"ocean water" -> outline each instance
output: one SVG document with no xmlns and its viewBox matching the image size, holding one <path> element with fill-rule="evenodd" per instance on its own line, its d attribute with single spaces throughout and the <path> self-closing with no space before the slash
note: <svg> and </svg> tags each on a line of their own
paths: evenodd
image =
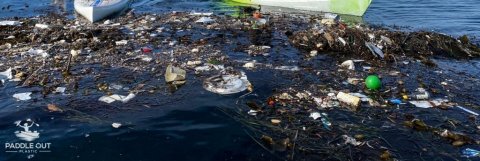
<svg viewBox="0 0 480 161">
<path fill-rule="evenodd" d="M 183 87 L 173 95 L 162 95 L 157 97 L 145 96 L 139 96 L 133 101 L 127 105 L 119 103 L 106 106 L 99 105 L 96 101 L 97 95 L 87 98 L 77 98 L 73 96 L 57 96 L 61 98 L 47 98 L 46 101 L 53 102 L 74 108 L 88 108 L 82 118 L 72 118 L 67 121 L 61 116 L 43 111 L 46 103 L 39 101 L 33 101 L 26 103 L 12 101 L 11 95 L 28 89 L 18 89 L 11 85 L 0 87 L 0 144 L 18 142 L 14 132 L 20 130 L 14 125 L 15 121 L 34 117 L 39 125 L 41 136 L 36 142 L 51 143 L 51 152 L 35 154 L 31 160 L 127 160 L 186 160 L 199 161 L 234 160 L 238 161 L 253 160 L 279 160 L 277 156 L 266 151 L 253 141 L 245 131 L 243 125 L 222 112 L 221 108 L 236 108 L 239 95 L 221 96 L 210 93 L 201 88 L 201 79 L 189 77 L 187 85 Z M 412 30 L 421 30 L 436 31 L 455 36 L 467 35 L 473 38 L 480 36 L 480 3 L 476 0 L 375 0 L 363 18 L 367 23 L 391 26 L 399 26 Z M 0 0 L 0 18 L 7 19 L 14 17 L 34 17 L 51 11 L 63 13 L 70 18 L 75 18 L 73 11 L 73 0 Z M 203 0 L 136 0 L 132 5 L 135 10 L 142 12 L 188 11 L 194 10 L 199 11 L 229 12 L 229 8 L 224 6 L 221 1 Z M 255 84 L 257 95 L 270 96 L 275 86 L 271 82 L 287 82 L 273 77 L 262 77 L 270 73 L 264 71 L 247 73 L 251 82 Z M 0 147 L 0 161 L 9 160 L 26 160 L 28 155 L 5 153 Z M 478 62 L 470 66 L 464 64 L 460 62 L 458 66 L 464 68 L 479 67 Z M 111 127 L 112 122 L 119 122 L 123 124 L 122 128 L 116 129 Z M 441 66 L 449 67 L 449 63 L 440 63 Z M 469 74 L 478 76 L 478 70 Z M 98 120 L 98 116 L 106 118 Z M 80 119 L 84 121 L 74 121 Z M 86 124 L 84 120 L 89 120 Z"/>
</svg>

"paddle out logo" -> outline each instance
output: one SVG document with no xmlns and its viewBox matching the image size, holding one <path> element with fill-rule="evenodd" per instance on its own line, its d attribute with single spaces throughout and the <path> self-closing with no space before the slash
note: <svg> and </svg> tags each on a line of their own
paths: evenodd
<svg viewBox="0 0 480 161">
<path fill-rule="evenodd" d="M 22 129 L 14 132 L 14 133 L 16 137 L 25 142 L 9 142 L 5 143 L 5 152 L 10 153 L 16 153 L 29 154 L 29 158 L 35 156 L 32 154 L 51 152 L 50 147 L 51 149 L 51 143 L 32 142 L 40 138 L 40 133 L 36 130 L 34 130 L 40 127 L 40 125 L 39 124 L 30 119 L 26 119 L 26 120 L 15 121 L 14 124 L 16 127 Z"/>
</svg>

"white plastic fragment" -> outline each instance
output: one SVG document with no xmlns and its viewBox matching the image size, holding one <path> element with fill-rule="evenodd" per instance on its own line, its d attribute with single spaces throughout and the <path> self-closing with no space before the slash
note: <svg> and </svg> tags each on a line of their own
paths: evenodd
<svg viewBox="0 0 480 161">
<path fill-rule="evenodd" d="M 45 51 L 41 49 L 35 49 L 31 48 L 33 49 L 28 50 L 26 53 L 33 56 L 41 56 L 45 58 L 49 56 L 49 54 Z"/>
<path fill-rule="evenodd" d="M 12 48 L 12 44 L 8 43 L 4 43 L 6 44 L 0 45 L 0 50 L 3 50 Z"/>
<path fill-rule="evenodd" d="M 255 68 L 255 62 L 248 62 L 242 66 L 245 68 L 250 69 Z"/>
<path fill-rule="evenodd" d="M 249 112 L 248 110 L 248 114 L 254 116 L 256 116 L 259 111 L 254 110 L 250 110 Z"/>
<path fill-rule="evenodd" d="M 103 96 L 99 98 L 99 101 L 104 102 L 109 104 L 116 101 L 121 101 L 122 103 L 126 103 L 130 101 L 132 99 L 136 97 L 136 95 L 132 93 L 128 94 L 130 95 L 125 96 L 116 94 L 107 96 Z"/>
<path fill-rule="evenodd" d="M 224 65 L 218 65 L 206 64 L 208 65 L 200 66 L 199 66 L 195 68 L 195 72 L 196 74 L 200 74 L 201 72 L 205 72 L 213 70 L 221 70 L 225 69 Z"/>
<path fill-rule="evenodd" d="M 188 61 L 187 64 L 189 66 L 196 66 L 202 64 L 202 62 L 200 61 Z"/>
<path fill-rule="evenodd" d="M 371 33 L 366 34 L 368 35 L 369 39 L 373 41 L 375 39 L 375 35 Z"/>
<path fill-rule="evenodd" d="M 318 55 L 318 51 L 316 50 L 312 50 L 310 53 L 310 57 L 314 57 Z"/>
<path fill-rule="evenodd" d="M 312 97 L 315 102 L 317 106 L 321 106 L 323 102 L 323 99 L 318 97 Z"/>
<path fill-rule="evenodd" d="M 206 79 L 203 84 L 203 87 L 208 91 L 219 94 L 232 94 L 241 92 L 246 90 L 251 85 L 247 78 L 246 74 L 242 71 L 239 72 L 241 73 L 229 74 L 222 74 L 211 77 Z"/>
<path fill-rule="evenodd" d="M 64 93 L 66 89 L 66 87 L 57 87 L 55 91 L 53 92 L 56 93 Z"/>
<path fill-rule="evenodd" d="M 277 70 L 290 71 L 300 71 L 300 68 L 297 66 L 278 66 L 274 68 Z"/>
<path fill-rule="evenodd" d="M 7 69 L 6 71 L 0 72 L 0 80 L 2 83 L 3 85 L 7 79 L 13 79 L 12 70 L 12 68 Z"/>
<path fill-rule="evenodd" d="M 309 117 L 313 118 L 315 120 L 321 117 L 321 114 L 318 112 L 314 112 L 310 113 L 310 116 Z"/>
<path fill-rule="evenodd" d="M 410 101 L 408 102 L 414 105 L 419 108 L 430 108 L 439 106 L 443 103 L 445 103 L 449 101 L 445 99 L 437 99 L 429 101 L 424 100 L 420 101 Z"/>
<path fill-rule="evenodd" d="M 347 45 L 346 44 L 346 42 L 342 37 L 338 37 L 338 39 L 337 40 L 342 43 L 343 46 Z"/>
<path fill-rule="evenodd" d="M 342 137 L 345 141 L 344 145 L 345 144 L 350 144 L 356 146 L 360 146 L 358 145 L 364 144 L 362 142 L 358 141 L 354 138 L 346 135 L 342 135 Z"/>
<path fill-rule="evenodd" d="M 126 45 L 128 42 L 128 40 L 120 40 L 122 41 L 117 41 L 115 42 L 117 46 L 124 45 Z"/>
<path fill-rule="evenodd" d="M 43 24 L 36 24 L 35 27 L 37 28 L 44 29 L 48 29 L 49 27 L 49 25 Z"/>
<path fill-rule="evenodd" d="M 70 52 L 70 54 L 73 56 L 71 57 L 76 57 L 81 54 L 82 50 L 73 50 L 73 48 Z"/>
<path fill-rule="evenodd" d="M 324 18 L 328 19 L 332 19 L 338 21 L 340 20 L 340 16 L 336 14 L 332 13 L 325 13 L 324 16 Z"/>
<path fill-rule="evenodd" d="M 202 17 L 195 22 L 197 23 L 202 23 L 206 24 L 214 22 L 216 20 L 211 19 L 213 18 L 207 17 Z"/>
<path fill-rule="evenodd" d="M 355 70 L 355 65 L 353 60 L 346 60 L 348 61 L 344 61 L 340 66 L 340 67 L 345 68 L 347 68 L 349 70 Z"/>
<path fill-rule="evenodd" d="M 361 81 L 362 81 L 362 79 L 354 78 L 348 78 L 347 81 L 349 84 L 356 85 Z"/>
<path fill-rule="evenodd" d="M 189 14 L 191 15 L 198 16 L 210 16 L 214 13 L 212 12 L 199 12 L 193 11 Z"/>
<path fill-rule="evenodd" d="M 128 93 L 130 94 L 128 95 L 121 100 L 123 102 L 121 103 L 126 103 L 130 101 L 131 100 L 136 97 L 136 95 L 132 93 Z"/>
<path fill-rule="evenodd" d="M 115 128 L 119 128 L 123 125 L 120 123 L 118 123 L 114 122 L 113 124 L 112 122 L 112 127 Z"/>
<path fill-rule="evenodd" d="M 16 26 L 22 24 L 18 21 L 0 21 L 0 26 Z"/>
<path fill-rule="evenodd" d="M 111 21 L 109 20 L 105 20 L 107 21 L 103 21 L 105 22 L 102 24 L 107 25 L 111 24 Z"/>
<path fill-rule="evenodd" d="M 122 85 L 113 83 L 114 84 L 110 84 L 109 89 L 113 89 L 118 90 L 122 89 L 124 87 Z"/>
<path fill-rule="evenodd" d="M 17 93 L 12 96 L 17 99 L 19 101 L 23 101 L 30 100 L 31 98 L 31 96 L 29 96 L 33 93 L 31 92 L 27 92 L 23 93 Z"/>
<path fill-rule="evenodd" d="M 363 94 L 359 93 L 348 93 L 351 95 L 357 97 L 359 97 L 362 102 L 367 102 L 371 100 L 369 97 Z"/>
<path fill-rule="evenodd" d="M 387 37 L 382 35 L 381 38 L 381 40 L 385 42 L 386 44 L 390 45 L 394 44 L 393 43 L 391 39 Z"/>
</svg>

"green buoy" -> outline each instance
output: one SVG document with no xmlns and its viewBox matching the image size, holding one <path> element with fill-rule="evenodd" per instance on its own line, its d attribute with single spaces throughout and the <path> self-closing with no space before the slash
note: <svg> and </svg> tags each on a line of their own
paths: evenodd
<svg viewBox="0 0 480 161">
<path fill-rule="evenodd" d="M 382 84 L 380 78 L 379 80 L 378 76 L 374 75 L 372 75 L 368 76 L 365 80 L 365 84 L 368 89 L 372 90 L 376 90 L 380 89 Z"/>
</svg>

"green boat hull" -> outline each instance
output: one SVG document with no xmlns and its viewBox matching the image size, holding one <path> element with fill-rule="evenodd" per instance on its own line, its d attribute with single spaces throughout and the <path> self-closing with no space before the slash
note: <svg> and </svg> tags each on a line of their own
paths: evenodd
<svg viewBox="0 0 480 161">
<path fill-rule="evenodd" d="M 318 11 L 325 12 L 329 12 L 341 14 L 360 16 L 363 16 L 366 11 L 371 3 L 372 0 L 230 0 L 232 1 L 240 3 L 259 5 L 274 6 L 299 9 L 304 10 Z"/>
</svg>

